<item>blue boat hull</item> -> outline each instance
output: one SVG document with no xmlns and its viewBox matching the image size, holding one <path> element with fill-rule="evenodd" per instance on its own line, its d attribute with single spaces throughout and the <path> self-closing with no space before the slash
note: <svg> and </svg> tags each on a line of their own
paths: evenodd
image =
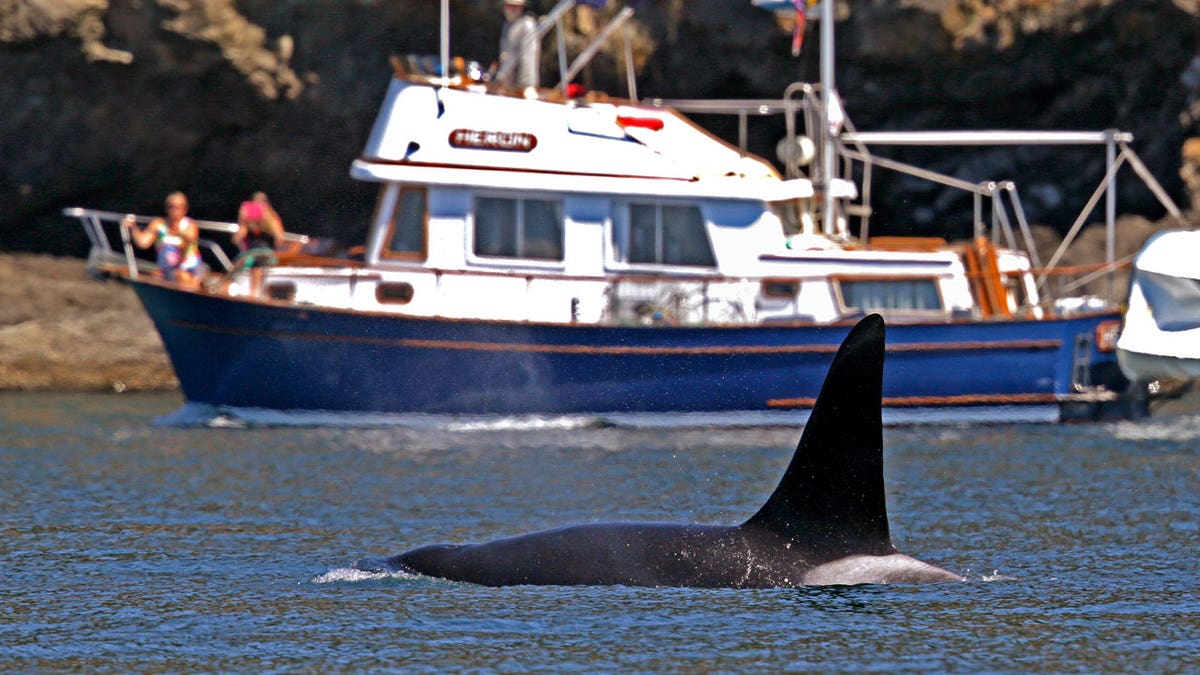
<svg viewBox="0 0 1200 675">
<path fill-rule="evenodd" d="M 188 401 L 225 407 L 363 413 L 540 414 L 717 412 L 802 409 L 812 405 L 833 355 L 851 325 L 787 325 L 744 327 L 607 327 L 411 318 L 260 302 L 183 291 L 153 280 L 131 282 L 160 334 Z M 886 407 L 1054 404 L 1071 397 L 1075 382 L 1120 377 L 1114 353 L 1098 351 L 1094 339 L 1099 323 L 1120 320 L 1114 312 L 1058 320 L 991 322 L 966 321 L 889 325 L 884 387 Z"/>
</svg>

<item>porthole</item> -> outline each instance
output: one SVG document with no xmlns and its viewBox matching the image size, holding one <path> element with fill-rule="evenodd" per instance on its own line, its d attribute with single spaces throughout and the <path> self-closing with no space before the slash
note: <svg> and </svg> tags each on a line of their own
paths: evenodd
<svg viewBox="0 0 1200 675">
<path fill-rule="evenodd" d="M 404 282 L 388 282 L 384 283 L 379 283 L 376 287 L 375 295 L 378 302 L 382 304 L 408 304 L 413 298 L 414 294 L 414 290 L 411 284 Z"/>
</svg>

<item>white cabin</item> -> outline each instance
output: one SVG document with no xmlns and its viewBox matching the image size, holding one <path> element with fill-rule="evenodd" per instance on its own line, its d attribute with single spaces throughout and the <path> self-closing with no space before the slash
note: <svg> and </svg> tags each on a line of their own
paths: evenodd
<svg viewBox="0 0 1200 675">
<path fill-rule="evenodd" d="M 726 144 L 670 109 L 591 97 L 578 100 L 535 100 L 494 94 L 479 86 L 443 86 L 397 71 L 363 153 L 350 170 L 355 179 L 381 183 L 380 196 L 360 263 L 297 256 L 267 269 L 264 292 L 275 300 L 424 317 L 592 324 L 744 325 L 778 321 L 825 323 L 875 310 L 893 321 L 948 319 L 980 314 L 980 279 L 999 287 L 989 311 L 1002 314 L 1037 310 L 1037 295 L 1024 254 L 990 248 L 977 252 L 936 240 L 893 238 L 865 245 L 847 236 L 842 216 L 834 232 L 818 232 L 816 185 L 806 177 L 784 180 L 769 163 Z M 839 201 L 856 197 L 854 184 L 836 179 L 831 188 Z M 230 293 L 247 293 L 251 284 L 235 282 Z"/>
</svg>

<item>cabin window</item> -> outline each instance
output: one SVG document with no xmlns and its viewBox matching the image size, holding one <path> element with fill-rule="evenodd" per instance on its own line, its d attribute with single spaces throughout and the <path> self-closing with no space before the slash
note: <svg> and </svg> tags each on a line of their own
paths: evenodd
<svg viewBox="0 0 1200 675">
<path fill-rule="evenodd" d="M 932 278 L 892 278 L 890 279 L 841 279 L 836 282 L 842 305 L 847 310 L 859 310 L 864 312 L 896 310 L 911 311 L 942 311 L 943 304 L 936 280 Z"/>
<path fill-rule="evenodd" d="M 561 261 L 563 257 L 563 226 L 562 205 L 559 201 L 544 200 L 480 197 L 475 200 L 473 252 L 478 256 L 520 258 Z"/>
<path fill-rule="evenodd" d="M 406 188 L 400 191 L 391 219 L 389 237 L 385 249 L 385 255 L 397 257 L 424 257 L 426 248 L 426 226 L 427 222 L 426 193 L 424 189 Z"/>
<path fill-rule="evenodd" d="M 715 261 L 700 210 L 696 205 L 629 204 L 627 237 L 617 236 L 616 248 L 620 257 L 627 263 L 715 267 Z"/>
</svg>

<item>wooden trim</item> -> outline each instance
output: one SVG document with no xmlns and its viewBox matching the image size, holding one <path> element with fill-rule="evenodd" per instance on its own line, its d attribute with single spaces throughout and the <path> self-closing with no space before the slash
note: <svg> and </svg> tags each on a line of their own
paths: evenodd
<svg viewBox="0 0 1200 675">
<path fill-rule="evenodd" d="M 1060 276 L 1066 276 L 1088 274 L 1105 270 L 1115 271 L 1132 267 L 1132 263 L 1129 259 L 1124 261 L 1116 261 L 1112 264 L 1104 263 L 1093 263 L 1070 266 L 1059 266 L 1047 271 L 1043 268 L 1034 269 L 1029 271 L 1035 276 L 1044 273 L 1049 277 Z"/>
<path fill-rule="evenodd" d="M 487 171 L 503 173 L 531 174 L 601 178 L 667 181 L 681 183 L 695 183 L 698 179 L 694 176 L 659 176 L 640 174 L 621 174 L 512 167 L 467 165 L 438 162 L 423 162 L 404 159 L 396 160 L 377 157 L 360 156 L 358 160 L 365 163 L 386 166 L 398 166 L 428 169 L 441 169 L 471 171 Z"/>
<path fill-rule="evenodd" d="M 915 407 L 960 406 L 1033 404 L 1059 403 L 1060 397 L 1052 393 L 1029 393 L 1027 394 L 979 394 L 938 396 L 883 397 L 882 402 L 883 407 Z M 811 408 L 816 404 L 816 398 L 801 398 L 774 399 L 768 400 L 767 407 L 772 409 Z"/>
<path fill-rule="evenodd" d="M 734 346 L 718 345 L 691 347 L 668 347 L 607 345 L 599 346 L 571 344 L 560 345 L 452 340 L 434 340 L 403 338 L 373 338 L 331 335 L 320 333 L 294 333 L 257 329 L 235 329 L 182 320 L 170 320 L 170 325 L 191 330 L 246 336 L 296 338 L 327 342 L 338 341 L 384 346 L 467 351 L 602 355 L 659 355 L 682 356 L 722 355 L 805 354 L 833 354 L 839 349 L 839 345 L 782 345 Z M 887 351 L 908 352 L 923 352 L 953 350 L 970 351 L 1009 349 L 1056 349 L 1061 342 L 1054 340 L 1040 341 L 926 343 L 889 347 Z"/>
<path fill-rule="evenodd" d="M 277 269 L 283 267 L 306 267 L 329 268 L 349 268 L 354 269 L 368 267 L 364 261 L 347 258 L 341 258 L 329 256 L 321 256 L 302 253 L 276 253 L 277 262 L 271 269 Z"/>
<path fill-rule="evenodd" d="M 799 354 L 803 353 L 834 354 L 839 347 L 835 345 L 732 346 L 674 347 L 644 347 L 613 345 L 600 346 L 580 345 L 550 345 L 519 343 L 399 338 L 375 338 L 317 333 L 291 333 L 271 330 L 231 328 L 175 319 L 168 321 L 169 325 L 190 330 L 232 335 L 302 339 L 324 342 L 335 342 L 339 341 L 380 346 L 490 352 L 546 353 L 596 355 L 668 355 L 677 356 L 759 354 Z"/>
<path fill-rule="evenodd" d="M 1013 340 L 989 342 L 980 341 L 936 343 L 919 343 L 888 345 L 885 351 L 894 352 L 915 352 L 956 350 L 969 351 L 1006 349 L 1026 350 L 1031 351 L 1057 349 L 1061 347 L 1063 341 L 1056 339 L 1042 339 L 1040 340 Z"/>
<path fill-rule="evenodd" d="M 428 259 L 429 226 L 428 205 L 428 190 L 422 186 L 401 186 L 398 190 L 393 208 L 387 219 L 387 231 L 380 252 L 380 258 L 390 260 L 417 261 L 422 262 Z M 391 243 L 395 235 L 397 211 L 402 208 L 405 193 L 413 192 L 422 193 L 425 207 L 422 217 L 422 251 L 400 252 L 391 250 Z"/>
<path fill-rule="evenodd" d="M 938 237 L 881 236 L 876 236 L 869 239 L 866 246 L 866 250 L 878 250 L 912 252 L 934 252 L 947 250 L 948 243 L 944 238 Z"/>
<path fill-rule="evenodd" d="M 1012 311 L 1008 302 L 1008 297 L 998 265 L 998 258 L 995 247 L 986 237 L 978 236 L 967 248 L 964 256 L 968 271 L 968 276 L 983 318 L 999 317 L 1011 319 Z"/>
<path fill-rule="evenodd" d="M 922 281 L 931 281 L 936 285 L 939 279 L 945 278 L 950 275 L 926 274 L 903 275 L 897 274 L 851 274 L 833 273 L 825 276 L 832 281 L 867 282 L 899 282 Z"/>
<path fill-rule="evenodd" d="M 530 269 L 496 270 L 481 266 L 468 269 L 455 269 L 428 267 L 423 265 L 416 259 L 397 257 L 387 259 L 393 263 L 412 262 L 412 266 L 398 267 L 388 267 L 377 271 L 393 271 L 434 276 L 477 276 L 519 278 L 528 280 L 545 279 L 560 281 L 580 281 L 610 284 L 629 283 L 673 283 L 758 282 L 753 278 L 732 278 L 715 275 L 671 275 L 629 274 L 593 276 L 558 274 L 532 270 L 536 266 L 545 269 L 557 262 L 557 269 L 562 267 L 561 261 L 541 261 L 537 259 L 513 258 L 497 258 L 485 257 L 480 260 L 530 261 Z M 281 256 L 279 267 L 293 266 L 300 267 L 366 267 L 365 262 L 346 259 L 298 254 L 289 256 Z M 790 278 L 800 282 L 824 277 L 814 276 Z"/>
<path fill-rule="evenodd" d="M 763 261 L 787 263 L 822 263 L 841 262 L 850 258 L 845 255 L 845 251 L 832 250 L 824 255 L 816 254 L 796 255 L 762 254 L 758 256 L 758 260 Z M 917 265 L 929 267 L 952 267 L 953 261 L 949 260 L 928 260 L 912 258 L 906 259 L 890 259 L 858 260 L 854 261 L 865 266 L 880 267 L 891 267 Z M 935 275 L 942 277 L 951 276 L 951 273 L 945 272 Z"/>
</svg>

